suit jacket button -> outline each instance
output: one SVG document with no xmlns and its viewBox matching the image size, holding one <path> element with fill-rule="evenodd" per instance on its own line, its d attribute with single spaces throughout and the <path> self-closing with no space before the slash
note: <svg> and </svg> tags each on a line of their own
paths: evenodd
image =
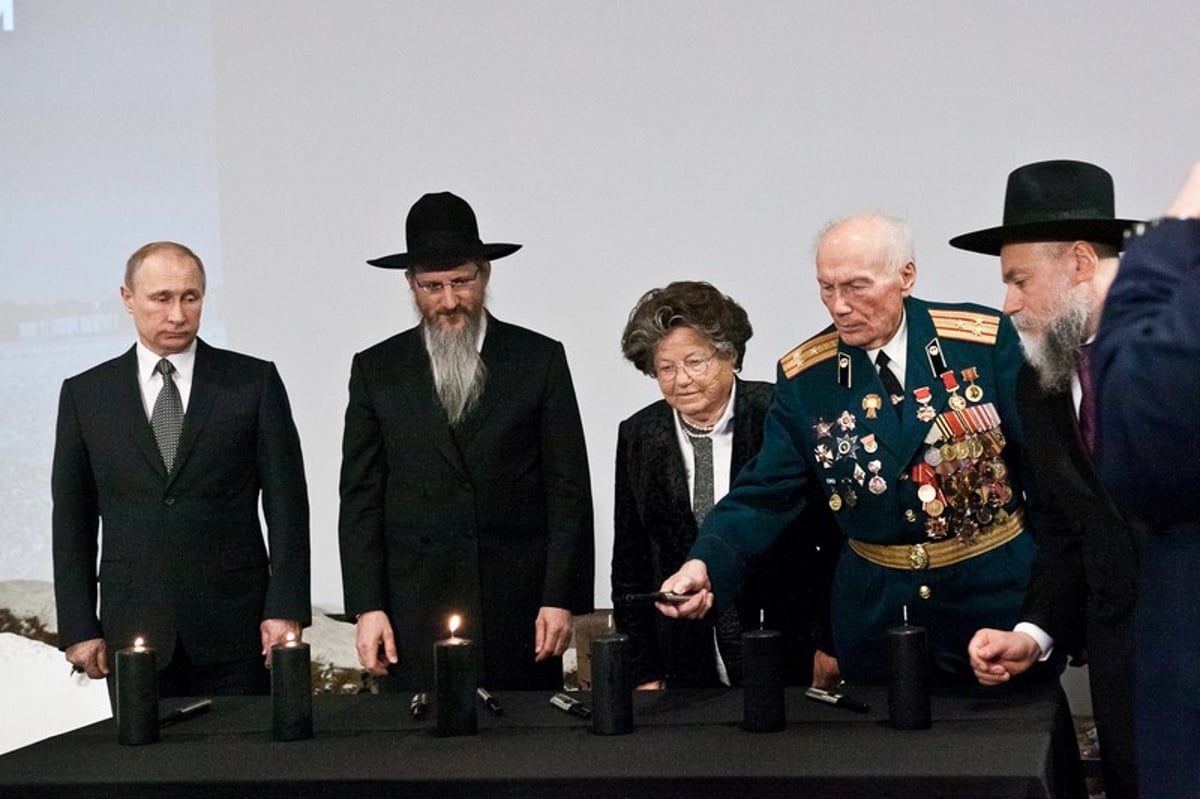
<svg viewBox="0 0 1200 799">
<path fill-rule="evenodd" d="M 172 506 L 175 502 L 175 498 L 173 497 L 169 497 L 164 500 L 164 504 L 168 506 Z"/>
</svg>

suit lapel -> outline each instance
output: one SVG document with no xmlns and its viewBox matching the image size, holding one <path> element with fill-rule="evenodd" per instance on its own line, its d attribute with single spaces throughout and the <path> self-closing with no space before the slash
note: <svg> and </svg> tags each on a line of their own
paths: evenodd
<svg viewBox="0 0 1200 799">
<path fill-rule="evenodd" d="M 902 438 L 902 455 L 911 456 L 924 443 L 933 425 L 933 416 L 927 421 L 923 421 L 916 415 L 922 404 L 915 397 L 913 393 L 920 389 L 928 389 L 930 398 L 928 404 L 935 414 L 940 414 L 947 410 L 950 396 L 941 379 L 932 366 L 928 349 L 937 336 L 932 320 L 924 304 L 911 298 L 906 301 L 908 332 L 905 397 Z M 943 350 L 943 358 L 947 358 L 947 369 L 957 369 L 956 365 L 949 361 Z"/>
<path fill-rule="evenodd" d="M 135 345 L 119 361 L 117 383 L 112 399 L 117 403 L 119 416 L 126 420 L 126 427 L 136 446 L 146 459 L 148 463 L 161 477 L 165 481 L 167 477 L 166 469 L 151 427 L 141 395 L 139 368 Z"/>
<path fill-rule="evenodd" d="M 646 474 L 661 479 L 671 511 L 671 517 L 679 519 L 690 518 L 691 504 L 686 474 L 674 423 L 673 411 L 665 401 L 654 406 L 656 410 L 647 423 L 645 431 L 646 446 Z"/>
<path fill-rule="evenodd" d="M 219 392 L 217 387 L 222 384 L 223 365 L 212 349 L 198 338 L 196 349 L 190 393 L 173 470 L 168 477 L 168 486 L 173 483 L 176 477 L 180 473 L 209 417 L 216 397 Z"/>
<path fill-rule="evenodd" d="M 397 374 L 401 376 L 397 383 L 398 390 L 403 396 L 410 410 L 411 422 L 415 429 L 423 430 L 429 437 L 435 449 L 464 477 L 468 474 L 462 454 L 452 434 L 445 414 L 437 397 L 433 381 L 431 363 L 423 341 L 421 330 L 419 326 L 400 339 L 400 349 L 398 353 Z"/>
</svg>

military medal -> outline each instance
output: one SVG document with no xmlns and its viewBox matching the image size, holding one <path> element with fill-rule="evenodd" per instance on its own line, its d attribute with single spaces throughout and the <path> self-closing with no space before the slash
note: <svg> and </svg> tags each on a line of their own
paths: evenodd
<svg viewBox="0 0 1200 799">
<path fill-rule="evenodd" d="M 838 460 L 855 457 L 859 447 L 858 436 L 842 435 L 836 439 L 837 456 Z"/>
<path fill-rule="evenodd" d="M 872 419 L 877 418 L 877 412 L 882 406 L 882 402 L 881 397 L 877 394 L 872 393 L 866 395 L 862 401 L 862 407 L 866 414 L 867 418 Z"/>
<path fill-rule="evenodd" d="M 962 370 L 962 378 L 970 384 L 964 390 L 964 394 L 967 400 L 973 403 L 977 403 L 983 399 L 984 390 L 974 383 L 978 378 L 978 368 L 973 366 Z"/>
<path fill-rule="evenodd" d="M 872 454 L 876 452 L 878 448 L 878 443 L 875 434 L 868 434 L 860 438 L 860 442 L 865 452 Z"/>
<path fill-rule="evenodd" d="M 828 500 L 828 505 L 831 511 L 837 512 L 843 506 L 843 500 L 837 489 L 836 482 L 833 478 L 828 478 L 827 483 L 829 487 L 830 493 Z"/>
<path fill-rule="evenodd" d="M 825 438 L 831 437 L 834 423 L 825 421 L 823 418 L 819 418 L 812 428 L 818 440 Z"/>
<path fill-rule="evenodd" d="M 862 469 L 860 465 L 856 463 L 853 473 L 853 478 L 857 483 L 858 485 L 862 485 L 866 477 L 866 472 Z"/>
<path fill-rule="evenodd" d="M 827 469 L 831 467 L 834 461 L 834 454 L 826 444 L 818 444 L 814 450 L 814 456 L 818 463 Z"/>
<path fill-rule="evenodd" d="M 887 484 L 883 477 L 879 474 L 882 466 L 881 461 L 874 460 L 868 463 L 868 468 L 873 475 L 868 482 L 868 490 L 875 495 L 881 495 L 887 490 Z"/>
<path fill-rule="evenodd" d="M 921 485 L 917 492 L 917 496 L 924 505 L 936 499 L 937 495 L 937 492 L 933 485 L 928 483 Z"/>
<path fill-rule="evenodd" d="M 855 429 L 856 425 L 856 417 L 846 409 L 837 419 L 837 423 L 843 431 L 849 431 Z"/>
<path fill-rule="evenodd" d="M 920 405 L 916 413 L 917 418 L 921 421 L 927 423 L 933 419 L 936 415 L 936 411 L 929 405 L 933 394 L 928 386 L 918 388 L 913 391 L 913 395 Z"/>
<path fill-rule="evenodd" d="M 957 391 L 959 387 L 952 370 L 944 371 L 940 376 L 946 389 L 951 395 L 948 400 L 948 404 L 952 409 L 960 411 L 965 408 L 967 403 L 962 397 L 958 396 Z"/>
</svg>

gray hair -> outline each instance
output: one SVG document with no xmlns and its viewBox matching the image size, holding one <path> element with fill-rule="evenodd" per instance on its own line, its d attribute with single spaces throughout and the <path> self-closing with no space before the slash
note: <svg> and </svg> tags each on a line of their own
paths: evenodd
<svg viewBox="0 0 1200 799">
<path fill-rule="evenodd" d="M 896 274 L 906 263 L 915 262 L 915 250 L 911 232 L 905 219 L 877 212 L 865 212 L 851 215 L 829 221 L 820 230 L 814 242 L 813 253 L 817 253 L 827 238 L 849 224 L 868 224 L 873 226 L 878 235 L 879 257 L 884 266 L 884 271 L 889 274 Z"/>
</svg>

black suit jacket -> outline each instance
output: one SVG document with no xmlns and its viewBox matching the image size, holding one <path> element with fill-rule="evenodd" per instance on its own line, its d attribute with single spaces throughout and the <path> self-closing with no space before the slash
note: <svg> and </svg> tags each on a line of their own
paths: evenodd
<svg viewBox="0 0 1200 799">
<path fill-rule="evenodd" d="M 284 387 L 272 363 L 198 343 L 190 396 L 174 471 L 166 472 L 140 396 L 135 348 L 64 382 L 60 398 L 52 476 L 54 565 L 60 648 L 102 635 L 112 653 L 142 635 L 158 652 L 160 669 L 169 663 L 178 634 L 193 661 L 202 664 L 257 656 L 261 650 L 259 623 L 266 617 L 310 622 L 309 510 L 300 445 Z M 271 553 L 265 548 L 259 520 L 260 495 Z M 99 558 L 100 613 L 97 619 L 97 554 Z M 102 550 L 98 545 L 98 529 L 102 527 Z"/>
<path fill-rule="evenodd" d="M 1111 799 L 1137 796 L 1137 776 L 1133 708 L 1134 613 L 1139 569 L 1138 535 L 1103 486 L 1079 433 L 1075 409 L 1070 391 L 1047 393 L 1040 388 L 1035 370 L 1026 364 L 1018 376 L 1017 407 L 1025 433 L 1026 455 L 1030 459 L 1028 515 L 1039 546 L 1022 616 L 1055 637 L 1055 658 L 1087 656 L 1093 708 L 1103 758 L 1105 789 Z"/>
<path fill-rule="evenodd" d="M 476 639 L 482 659 L 484 685 L 495 688 L 562 687 L 561 659 L 534 664 L 534 623 L 540 606 L 562 607 L 578 614 L 592 611 L 594 558 L 592 500 L 583 431 L 564 350 L 559 342 L 489 317 L 481 355 L 487 370 L 486 388 L 478 406 L 455 430 L 450 427 L 434 391 L 431 368 L 419 328 L 409 329 L 353 357 L 344 430 L 339 531 L 346 613 L 386 610 L 396 635 L 401 662 L 392 672 L 392 687 L 432 688 L 432 643 L 447 636 L 447 619 L 452 612 L 464 615 L 463 636 Z"/>
<path fill-rule="evenodd" d="M 670 405 L 660 399 L 620 423 L 616 459 L 612 587 L 617 628 L 632 638 L 633 671 L 636 684 L 664 678 L 673 687 L 717 685 L 712 629 L 716 613 L 701 622 L 667 619 L 650 606 L 627 606 L 620 601 L 625 594 L 653 591 L 682 565 L 698 533 Z M 757 629 L 760 609 L 765 612 L 767 626 L 787 632 L 789 655 L 789 681 L 796 684 L 810 681 L 814 635 L 824 650 L 833 649 L 828 641 L 828 595 L 833 567 L 842 538 L 819 496 L 799 523 L 759 565 L 744 584 L 736 606 L 744 629 Z M 769 382 L 737 381 L 730 481 L 757 452 L 762 442 L 762 424 L 774 390 Z"/>
</svg>

